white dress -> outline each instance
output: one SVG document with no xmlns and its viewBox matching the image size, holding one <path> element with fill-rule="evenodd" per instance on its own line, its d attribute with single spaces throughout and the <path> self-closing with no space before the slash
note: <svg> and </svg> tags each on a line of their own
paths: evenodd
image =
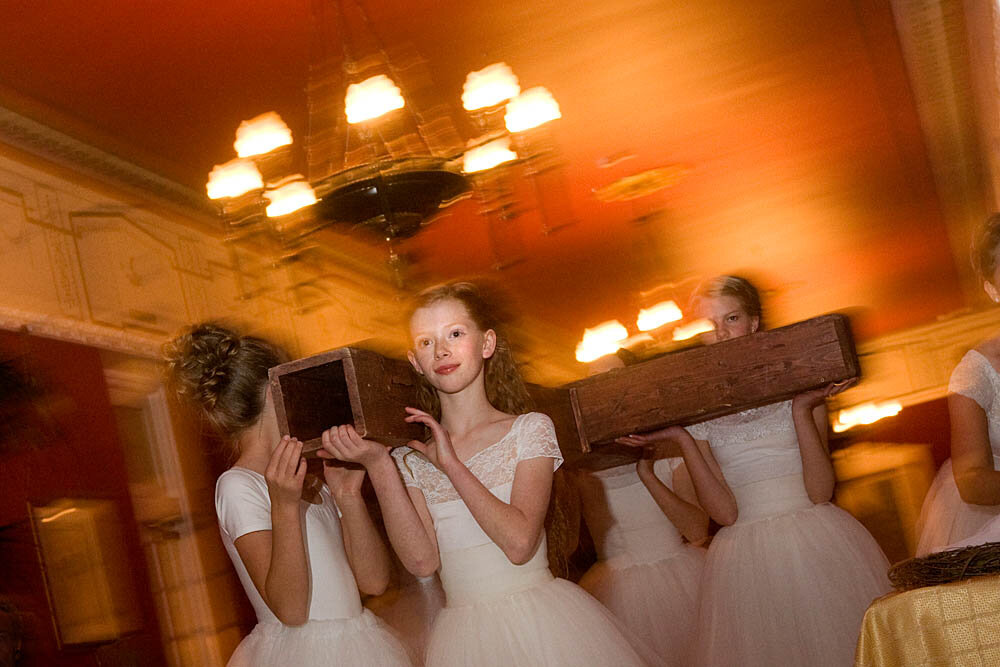
<svg viewBox="0 0 1000 667">
<path fill-rule="evenodd" d="M 631 630 L 657 652 L 661 665 L 682 667 L 690 664 L 690 650 L 696 625 L 699 586 L 705 555 L 705 550 L 684 543 L 679 532 L 658 506 L 638 476 L 634 464 L 577 476 L 585 521 L 593 538 L 599 559 L 580 580 L 580 585 L 605 605 Z M 672 488 L 673 471 L 682 463 L 682 458 L 657 460 L 654 464 L 654 473 L 668 488 Z"/>
<path fill-rule="evenodd" d="M 615 617 L 579 587 L 562 579 L 554 578 L 548 568 L 544 535 L 533 557 L 523 565 L 514 565 L 483 531 L 446 476 L 421 455 L 406 446 L 392 451 L 405 483 L 422 491 L 434 524 L 441 559 L 440 577 L 447 603 L 438 615 L 429 638 L 425 664 L 430 667 L 485 666 L 620 666 L 645 664 L 617 627 Z M 517 463 L 539 457 L 551 458 L 556 469 L 562 461 L 551 420 L 538 412 L 518 416 L 507 435 L 465 462 L 469 469 L 497 498 L 509 503 Z"/>
<path fill-rule="evenodd" d="M 411 664 L 404 647 L 376 616 L 362 607 L 359 592 L 345 552 L 337 508 L 327 488 L 322 487 L 320 504 L 299 503 L 311 581 L 308 621 L 300 626 L 286 626 L 280 622 L 263 600 L 250 577 L 234 545 L 236 539 L 250 532 L 271 530 L 271 507 L 265 479 L 260 473 L 236 466 L 223 473 L 217 481 L 215 499 L 222 540 L 257 615 L 258 623 L 237 648 L 228 664 L 232 666 L 256 666 L 293 665 L 297 667 L 364 666 L 398 666 Z"/>
<path fill-rule="evenodd" d="M 920 534 L 916 555 L 923 556 L 969 538 L 980 530 L 992 519 L 1000 515 L 1000 505 L 990 506 L 968 504 L 962 501 L 954 477 L 950 458 L 940 468 L 925 498 L 918 524 Z M 994 469 L 1000 470 L 1000 400 L 995 400 L 1000 390 L 1000 376 L 989 361 L 979 351 L 969 350 L 953 371 L 949 385 L 949 393 L 963 395 L 975 401 L 986 413 Z"/>
<path fill-rule="evenodd" d="M 814 504 L 807 496 L 799 447 L 789 400 L 688 427 L 695 440 L 707 440 L 739 507 L 737 522 L 719 530 L 709 547 L 702 582 L 695 664 L 709 666 L 851 666 L 862 619 L 871 600 L 891 590 L 887 576 L 888 562 L 876 542 L 863 526 L 843 510 L 829 503 Z"/>
</svg>

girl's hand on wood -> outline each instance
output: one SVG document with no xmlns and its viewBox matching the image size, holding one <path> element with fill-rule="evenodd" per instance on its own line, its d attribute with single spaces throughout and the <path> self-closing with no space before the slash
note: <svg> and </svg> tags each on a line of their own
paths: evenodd
<svg viewBox="0 0 1000 667">
<path fill-rule="evenodd" d="M 381 457 L 388 455 L 388 449 L 380 443 L 362 438 L 357 432 L 353 425 L 347 424 L 330 428 L 322 433 L 321 438 L 322 449 L 317 452 L 317 456 L 326 459 L 334 459 L 345 462 L 359 464 L 367 468 L 379 461 Z"/>
<path fill-rule="evenodd" d="M 804 410 L 811 410 L 825 403 L 826 399 L 836 395 L 856 385 L 860 378 L 854 378 L 849 380 L 829 384 L 824 387 L 801 393 L 797 395 L 793 398 L 793 409 Z"/>
<path fill-rule="evenodd" d="M 404 420 L 411 423 L 421 423 L 428 427 L 432 435 L 431 443 L 426 443 L 418 441 L 412 441 L 408 443 L 410 447 L 424 455 L 440 470 L 447 473 L 446 468 L 459 461 L 455 454 L 449 434 L 440 423 L 429 414 L 416 408 L 406 407 L 408 415 Z"/>
<path fill-rule="evenodd" d="M 306 472 L 306 464 L 305 459 L 301 457 L 302 443 L 295 439 L 285 435 L 272 453 L 264 474 L 272 506 L 286 506 L 297 507 L 301 495 Z"/>
<path fill-rule="evenodd" d="M 670 426 L 665 428 L 653 431 L 643 434 L 634 434 L 618 438 L 614 441 L 619 444 L 634 447 L 647 447 L 654 446 L 658 443 L 675 443 L 679 444 L 692 437 L 682 426 Z"/>
</svg>

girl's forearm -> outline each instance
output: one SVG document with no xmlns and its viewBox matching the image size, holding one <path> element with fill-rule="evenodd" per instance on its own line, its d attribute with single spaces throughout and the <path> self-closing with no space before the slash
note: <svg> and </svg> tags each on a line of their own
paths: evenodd
<svg viewBox="0 0 1000 667">
<path fill-rule="evenodd" d="M 962 471 L 953 462 L 953 474 L 962 500 L 966 503 L 978 505 L 1000 505 L 1000 473 L 992 468 L 978 467 L 971 467 Z"/>
<path fill-rule="evenodd" d="M 836 482 L 835 474 L 831 460 L 817 426 L 812 410 L 801 410 L 793 410 L 793 420 L 803 465 L 803 477 L 807 493 L 811 501 L 815 503 L 828 502 L 832 497 Z"/>
<path fill-rule="evenodd" d="M 370 516 L 363 497 L 360 493 L 351 493 L 336 498 L 337 504 L 341 512 L 341 524 L 344 540 L 345 550 L 359 589 L 362 593 L 370 595 L 381 595 L 389 585 L 391 570 L 391 561 L 385 544 Z"/>
<path fill-rule="evenodd" d="M 272 510 L 271 552 L 269 565 L 264 586 L 268 605 L 281 622 L 287 625 L 299 625 L 308 621 L 308 607 L 310 583 L 298 506 L 274 506 Z"/>
<path fill-rule="evenodd" d="M 687 540 L 694 544 L 701 543 L 708 535 L 708 516 L 703 509 L 682 499 L 668 487 L 651 471 L 639 470 L 639 478 L 661 510 Z"/>
<path fill-rule="evenodd" d="M 384 525 L 391 544 L 406 569 L 417 576 L 429 576 L 437 570 L 440 565 L 435 536 L 429 535 L 390 457 L 387 452 L 385 457 L 381 458 L 367 469 L 381 507 Z"/>
<path fill-rule="evenodd" d="M 707 513 L 721 525 L 732 525 L 738 517 L 738 508 L 734 497 L 729 489 L 722 483 L 711 469 L 694 440 L 689 437 L 680 441 L 682 452 L 698 501 Z"/>
</svg>

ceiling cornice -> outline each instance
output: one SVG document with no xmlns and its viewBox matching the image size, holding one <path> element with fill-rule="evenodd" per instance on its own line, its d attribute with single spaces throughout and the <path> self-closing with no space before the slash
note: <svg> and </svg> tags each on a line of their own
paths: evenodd
<svg viewBox="0 0 1000 667">
<path fill-rule="evenodd" d="M 129 190 L 146 198 L 151 196 L 175 207 L 179 206 L 188 216 L 212 221 L 217 228 L 218 214 L 205 195 L 126 160 L 116 156 L 25 116 L 0 104 L 0 142 L 46 161 L 97 180 L 112 187 Z"/>
</svg>

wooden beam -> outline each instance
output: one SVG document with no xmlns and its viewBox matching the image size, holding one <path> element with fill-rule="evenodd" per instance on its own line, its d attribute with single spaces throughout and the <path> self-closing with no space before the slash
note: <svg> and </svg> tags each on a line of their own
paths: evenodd
<svg viewBox="0 0 1000 667">
<path fill-rule="evenodd" d="M 710 346 L 692 348 L 620 369 L 615 369 L 568 385 L 576 414 L 581 447 L 585 451 L 596 451 L 621 436 L 648 431 L 674 424 L 687 425 L 787 399 L 801 392 L 860 376 L 860 369 L 847 317 L 842 315 L 825 315 L 784 327 L 726 341 Z"/>
</svg>

